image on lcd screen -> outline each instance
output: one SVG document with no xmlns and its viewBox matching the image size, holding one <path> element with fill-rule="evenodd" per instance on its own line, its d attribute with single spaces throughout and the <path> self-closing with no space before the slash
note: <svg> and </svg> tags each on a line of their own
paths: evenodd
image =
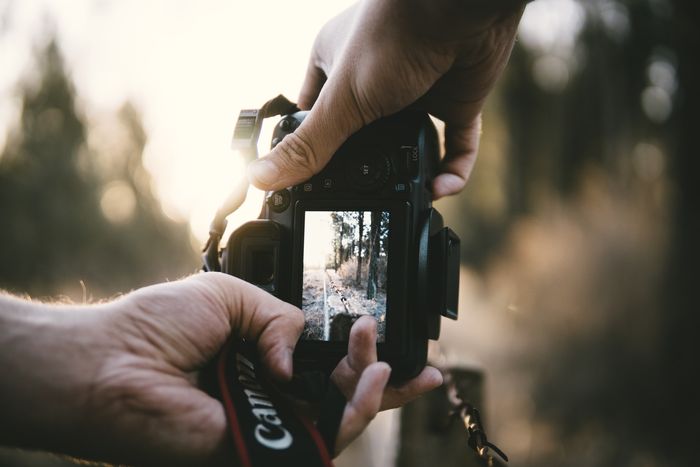
<svg viewBox="0 0 700 467">
<path fill-rule="evenodd" d="M 318 341 L 347 341 L 350 329 L 355 320 L 364 315 L 373 316 L 377 323 L 377 342 L 384 342 L 386 333 L 387 291 L 387 279 L 390 215 L 389 211 L 372 211 L 306 211 L 305 216 L 303 262 L 302 309 L 305 315 L 305 323 L 302 339 Z"/>
</svg>

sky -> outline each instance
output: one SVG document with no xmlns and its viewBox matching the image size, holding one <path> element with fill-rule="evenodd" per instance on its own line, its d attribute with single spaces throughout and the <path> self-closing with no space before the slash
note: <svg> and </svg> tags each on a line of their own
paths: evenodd
<svg viewBox="0 0 700 467">
<path fill-rule="evenodd" d="M 348 211 L 307 211 L 305 215 L 304 238 L 304 263 L 305 267 L 320 268 L 324 267 L 328 259 L 333 257 L 334 251 L 333 242 L 335 238 L 335 232 L 331 215 L 335 212 L 343 213 Z M 364 211 L 363 216 L 363 221 L 365 226 L 371 225 L 371 211 Z M 367 227 L 365 228 L 365 235 L 367 235 Z M 359 226 L 359 221 L 354 223 Z"/>
<path fill-rule="evenodd" d="M 316 211 L 314 212 L 306 212 L 305 216 L 304 257 L 304 268 L 324 268 L 326 261 L 332 255 L 334 250 L 333 246 L 334 232 L 331 216 L 332 212 L 328 211 Z"/>
<path fill-rule="evenodd" d="M 281 92 L 294 101 L 303 80 L 311 47 L 317 32 L 326 21 L 350 5 L 350 0 L 317 0 L 236 2 L 228 0 L 0 0 L 0 150 L 4 146 L 7 130 L 16 120 L 19 111 L 18 82 L 32 78 L 31 54 L 55 32 L 80 98 L 81 109 L 87 117 L 116 111 L 128 99 L 141 111 L 148 138 L 143 161 L 154 178 L 155 188 L 167 215 L 189 222 L 196 237 L 205 238 L 213 212 L 244 174 L 242 160 L 229 149 L 235 120 L 241 108 L 255 108 Z M 521 24 L 522 38 L 534 47 L 555 47 L 580 26 L 582 14 L 574 0 L 539 0 L 529 6 Z M 232 228 L 256 216 L 263 194 L 253 189 L 244 205 L 228 223 Z M 261 143 L 269 141 L 268 130 L 261 138 Z"/>
</svg>

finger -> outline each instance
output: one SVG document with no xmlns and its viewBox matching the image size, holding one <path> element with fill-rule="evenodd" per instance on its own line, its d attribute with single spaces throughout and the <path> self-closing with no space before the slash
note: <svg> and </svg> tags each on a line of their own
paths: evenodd
<svg viewBox="0 0 700 467">
<path fill-rule="evenodd" d="M 441 162 L 439 174 L 433 181 L 433 199 L 438 199 L 445 196 L 457 193 L 463 189 L 471 173 L 477 157 L 481 132 L 481 117 L 480 115 L 464 127 L 448 123 L 445 127 L 445 156 Z"/>
<path fill-rule="evenodd" d="M 362 316 L 352 326 L 349 338 L 348 353 L 347 357 L 350 368 L 357 372 L 358 374 L 371 364 L 377 362 L 377 350 L 376 345 L 377 335 L 376 322 L 371 316 Z"/>
<path fill-rule="evenodd" d="M 440 371 L 433 367 L 426 366 L 419 375 L 399 387 L 387 386 L 381 406 L 381 410 L 386 410 L 402 406 L 412 400 L 440 386 L 443 382 L 443 377 Z"/>
<path fill-rule="evenodd" d="M 316 101 L 327 78 L 323 70 L 316 66 L 313 56 L 309 63 L 305 79 L 300 92 L 297 105 L 301 110 L 310 110 Z"/>
<path fill-rule="evenodd" d="M 293 133 L 289 134 L 267 155 L 249 164 L 248 175 L 252 184 L 261 189 L 270 191 L 288 187 L 308 179 L 321 170 L 328 162 L 337 149 L 343 144 L 348 137 L 376 117 L 370 118 L 363 113 L 354 95 L 346 72 L 335 70 L 321 90 L 317 100 L 303 122 Z"/>
<path fill-rule="evenodd" d="M 257 346 L 262 360 L 276 377 L 289 380 L 292 375 L 292 352 L 303 328 L 304 319 L 301 310 L 242 280 L 226 274 L 216 273 L 205 273 L 193 276 L 190 280 L 197 281 L 213 289 L 221 301 L 229 319 L 230 331 L 240 336 L 257 342 Z"/>
<path fill-rule="evenodd" d="M 350 333 L 348 348 L 348 355 L 342 359 L 331 374 L 331 378 L 347 399 L 351 399 L 355 392 L 358 380 L 364 369 L 377 361 L 376 338 L 376 321 L 372 318 L 368 316 L 363 316 L 354 323 Z"/>
<path fill-rule="evenodd" d="M 382 394 L 387 384 L 391 371 L 389 365 L 383 362 L 378 362 L 370 365 L 362 372 L 354 396 L 348 402 L 345 408 L 336 440 L 336 454 L 341 451 L 362 432 L 379 411 L 382 399 Z"/>
</svg>

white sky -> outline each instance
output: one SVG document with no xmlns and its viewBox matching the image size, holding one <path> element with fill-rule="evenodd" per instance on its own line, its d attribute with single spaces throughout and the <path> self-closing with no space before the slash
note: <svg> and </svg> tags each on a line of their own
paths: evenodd
<svg viewBox="0 0 700 467">
<path fill-rule="evenodd" d="M 331 217 L 332 211 L 307 211 L 305 214 L 304 239 L 304 256 L 303 261 L 305 266 L 319 267 L 320 268 L 324 266 L 328 257 L 333 255 L 334 251 L 333 245 L 334 235 L 334 230 Z M 364 226 L 369 226 L 371 222 L 371 211 L 363 211 Z"/>
<path fill-rule="evenodd" d="M 304 243 L 304 250 L 303 257 L 304 267 L 322 268 L 326 264 L 326 260 L 328 256 L 333 254 L 333 245 L 334 233 L 330 211 L 321 211 L 317 212 L 305 212 Z"/>
<path fill-rule="evenodd" d="M 351 4 L 350 0 L 247 1 L 207 0 L 0 0 L 0 150 L 4 145 L 7 127 L 15 121 L 18 111 L 17 82 L 31 76 L 31 51 L 42 44 L 54 29 L 80 96 L 82 109 L 88 115 L 116 111 L 126 99 L 133 100 L 141 112 L 149 139 L 143 160 L 155 179 L 156 189 L 167 213 L 174 217 L 189 220 L 196 236 L 204 238 L 211 216 L 243 172 L 242 164 L 229 149 L 233 125 L 240 109 L 258 106 L 280 92 L 295 100 L 306 69 L 309 52 L 317 31 L 329 19 Z M 258 192 L 232 220 L 231 227 L 253 217 L 258 213 L 261 196 Z M 547 25 L 549 20 L 526 14 L 525 26 L 536 35 L 537 25 Z M 554 5 L 571 6 L 571 0 L 538 0 Z M 269 140 L 264 134 L 260 141 L 267 144 Z"/>
</svg>

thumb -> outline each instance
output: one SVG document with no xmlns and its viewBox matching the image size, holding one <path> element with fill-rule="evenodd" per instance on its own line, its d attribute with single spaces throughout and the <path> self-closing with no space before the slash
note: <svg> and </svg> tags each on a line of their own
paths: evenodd
<svg viewBox="0 0 700 467">
<path fill-rule="evenodd" d="M 280 300 L 272 295 L 253 285 L 230 275 L 209 272 L 192 276 L 188 280 L 203 285 L 210 291 L 208 301 L 220 304 L 216 308 L 224 310 L 232 333 L 256 342 L 261 359 L 276 377 L 287 381 L 292 375 L 292 353 L 304 325 L 303 313 L 296 307 Z"/>
<path fill-rule="evenodd" d="M 337 74 L 331 76 L 321 91 L 317 100 L 304 120 L 294 133 L 288 135 L 267 155 L 249 164 L 248 175 L 252 184 L 261 189 L 269 191 L 285 188 L 309 179 L 323 169 L 337 149 L 343 144 L 348 137 L 375 118 L 365 118 L 366 113 L 361 111 L 347 78 L 338 78 Z"/>
</svg>

